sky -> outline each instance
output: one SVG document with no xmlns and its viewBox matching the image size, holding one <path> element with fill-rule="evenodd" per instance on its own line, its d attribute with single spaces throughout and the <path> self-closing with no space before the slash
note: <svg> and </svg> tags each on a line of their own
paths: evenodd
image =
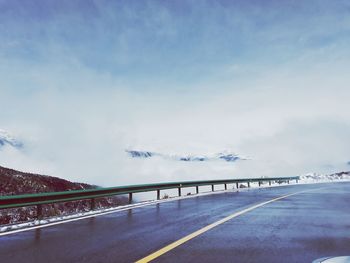
<svg viewBox="0 0 350 263">
<path fill-rule="evenodd" d="M 0 165 L 22 170 L 53 175 L 75 181 L 80 181 L 104 186 L 182 180 L 300 175 L 311 172 L 328 173 L 349 169 L 350 153 L 350 116 L 348 103 L 350 98 L 350 3 L 346 1 L 252 1 L 106 1 L 0 0 L 0 127 L 23 141 L 24 147 L 20 150 L 7 147 L 0 148 Z M 247 156 L 250 160 L 233 163 L 214 162 L 202 163 L 173 162 L 159 159 L 137 160 L 129 158 L 124 149 L 148 150 L 169 154 L 204 154 L 228 151 Z"/>
</svg>

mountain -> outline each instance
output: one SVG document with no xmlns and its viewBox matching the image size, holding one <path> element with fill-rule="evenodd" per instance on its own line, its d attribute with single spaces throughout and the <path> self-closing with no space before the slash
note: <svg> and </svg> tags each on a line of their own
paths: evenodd
<svg viewBox="0 0 350 263">
<path fill-rule="evenodd" d="M 97 188 L 97 186 L 83 183 L 70 182 L 70 181 L 56 177 L 44 175 L 22 172 L 12 169 L 0 166 L 0 196 L 50 192 L 80 190 Z M 47 205 L 43 205 L 44 216 L 58 216 L 86 211 L 90 210 L 90 201 L 88 200 L 62 203 Z M 10 209 L 4 210 L 0 210 L 0 224 L 6 224 L 22 222 L 34 219 L 36 211 L 35 207 L 26 207 L 22 208 Z M 128 203 L 127 197 L 121 196 L 113 197 L 100 198 L 96 200 L 96 207 L 109 207 Z"/>
<path fill-rule="evenodd" d="M 0 195 L 10 195 L 27 194 L 34 193 L 53 192 L 60 191 L 81 190 L 95 188 L 97 187 L 92 185 L 81 183 L 76 183 L 56 177 L 44 175 L 29 173 L 22 172 L 8 168 L 0 166 Z"/>
<path fill-rule="evenodd" d="M 145 151 L 126 150 L 127 153 L 133 158 L 151 158 L 149 157 L 159 156 L 159 154 L 153 152 Z"/>
<path fill-rule="evenodd" d="M 7 132 L 1 129 L 0 130 L 0 148 L 6 145 L 11 146 L 18 149 L 23 147 L 23 143 L 12 136 Z"/>
<path fill-rule="evenodd" d="M 211 161 L 220 160 L 228 162 L 234 162 L 238 160 L 248 160 L 245 158 L 243 158 L 237 155 L 237 154 L 226 152 L 209 155 L 175 155 L 165 154 L 154 152 L 148 151 L 126 150 L 126 153 L 132 158 L 136 158 L 145 159 L 155 157 L 159 157 L 163 159 L 178 161 L 194 162 L 198 162 Z"/>
</svg>

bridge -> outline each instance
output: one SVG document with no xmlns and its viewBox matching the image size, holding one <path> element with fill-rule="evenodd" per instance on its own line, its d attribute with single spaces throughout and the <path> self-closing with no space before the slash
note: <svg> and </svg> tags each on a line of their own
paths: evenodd
<svg viewBox="0 0 350 263">
<path fill-rule="evenodd" d="M 159 197 L 158 191 L 175 188 L 181 196 L 183 187 L 199 187 L 213 185 L 211 190 L 215 190 L 214 185 L 222 184 L 228 190 L 218 191 L 213 194 L 187 196 L 182 198 L 162 200 L 140 206 L 135 206 L 113 212 L 101 213 L 93 217 L 79 218 L 53 224 L 34 227 L 29 229 L 0 234 L 0 262 L 223 262 L 311 262 L 317 258 L 350 254 L 350 234 L 349 230 L 350 214 L 349 196 L 350 182 L 313 184 L 280 184 L 276 187 L 233 189 L 229 185 L 258 183 L 259 187 L 262 183 L 275 185 L 276 181 L 280 183 L 299 179 L 295 177 L 283 178 L 271 178 L 239 179 L 239 182 L 230 180 L 189 182 L 96 189 L 99 192 L 73 191 L 69 197 L 59 193 L 8 197 L 0 199 L 1 208 L 16 207 L 62 202 L 62 199 L 73 198 L 77 200 L 95 198 L 99 195 L 108 196 L 116 194 L 128 194 L 131 202 L 133 193 L 144 191 L 155 191 Z"/>
</svg>

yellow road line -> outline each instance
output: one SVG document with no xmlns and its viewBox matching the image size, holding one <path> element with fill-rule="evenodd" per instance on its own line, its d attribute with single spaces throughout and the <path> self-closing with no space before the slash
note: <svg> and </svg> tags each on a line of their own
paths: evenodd
<svg viewBox="0 0 350 263">
<path fill-rule="evenodd" d="M 138 263 L 144 263 L 149 262 L 157 258 L 175 248 L 196 237 L 228 221 L 241 215 L 268 204 L 297 194 L 319 190 L 324 188 L 319 188 L 317 189 L 316 189 L 301 191 L 294 193 L 282 196 L 268 201 L 263 202 L 245 209 L 238 212 L 232 214 L 222 219 L 204 227 L 178 240 L 170 244 L 151 254 L 135 262 Z"/>
</svg>

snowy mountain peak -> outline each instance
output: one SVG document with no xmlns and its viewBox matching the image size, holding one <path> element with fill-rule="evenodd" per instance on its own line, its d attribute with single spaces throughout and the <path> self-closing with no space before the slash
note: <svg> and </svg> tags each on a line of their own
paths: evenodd
<svg viewBox="0 0 350 263">
<path fill-rule="evenodd" d="M 236 154 L 228 152 L 223 152 L 214 154 L 202 155 L 195 155 L 191 154 L 185 155 L 177 155 L 165 154 L 154 152 L 148 151 L 126 150 L 126 151 L 132 159 L 133 158 L 145 159 L 155 157 L 159 157 L 163 159 L 178 161 L 195 162 L 202 162 L 207 161 L 220 160 L 228 162 L 234 162 L 238 160 L 245 160 L 247 159 L 241 157 Z"/>
<path fill-rule="evenodd" d="M 23 143 L 18 140 L 12 136 L 7 132 L 1 129 L 0 130 L 0 147 L 7 145 L 17 148 L 21 148 L 23 147 Z"/>
<path fill-rule="evenodd" d="M 127 153 L 133 158 L 149 158 L 156 155 L 158 154 L 152 152 L 146 151 L 140 151 L 130 150 L 126 150 Z"/>
</svg>

